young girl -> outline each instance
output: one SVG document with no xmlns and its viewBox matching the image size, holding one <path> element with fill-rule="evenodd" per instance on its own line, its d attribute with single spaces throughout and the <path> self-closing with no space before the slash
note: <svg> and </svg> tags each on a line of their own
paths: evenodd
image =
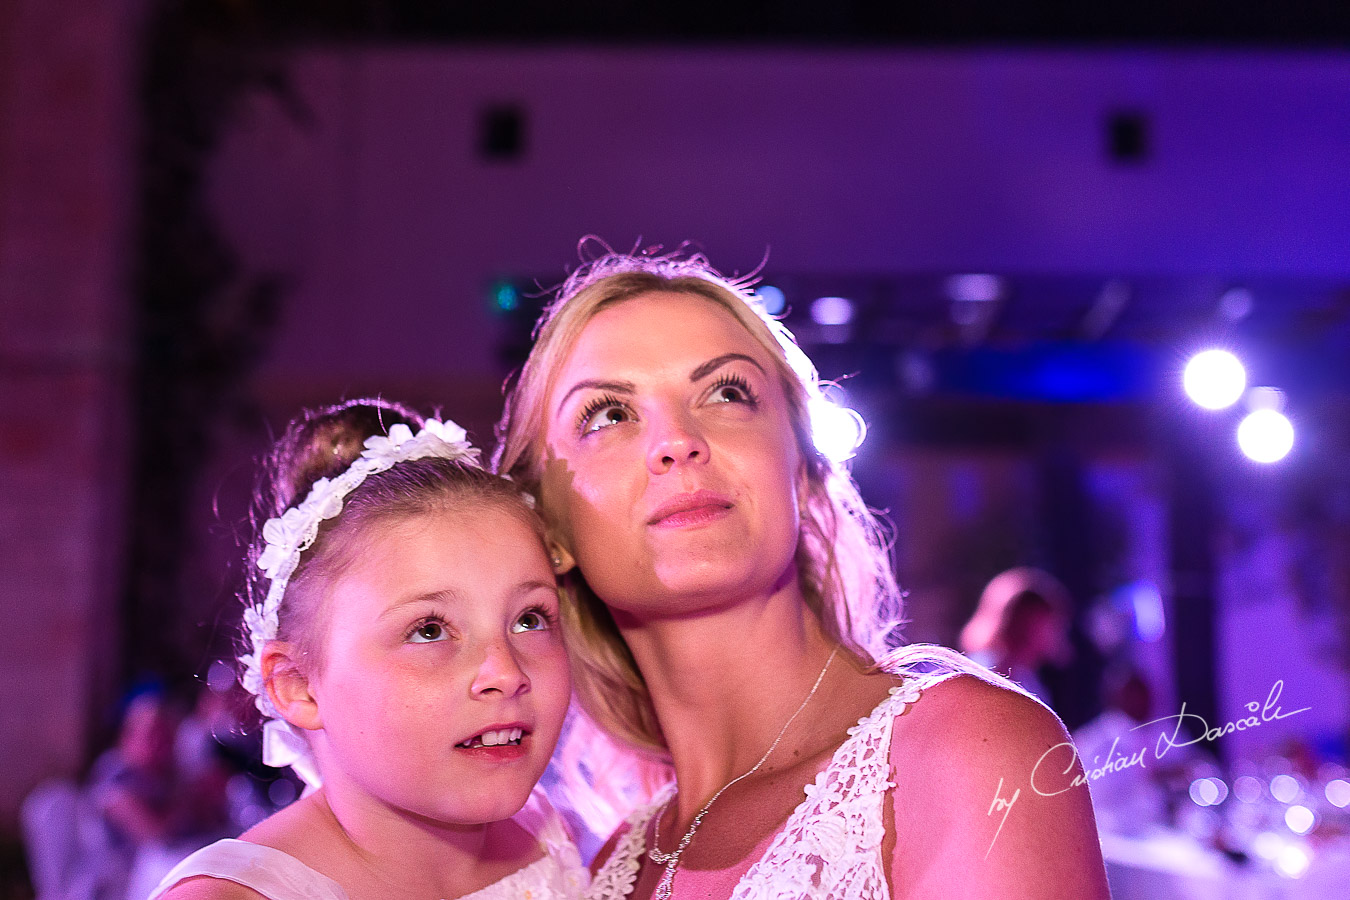
<svg viewBox="0 0 1350 900">
<path fill-rule="evenodd" d="M 528 497 L 510 482 L 483 471 L 462 430 L 387 402 L 364 399 L 306 415 L 293 422 L 268 459 L 256 519 L 267 519 L 250 549 L 256 572 L 246 595 L 245 625 L 252 648 L 241 660 L 243 679 L 264 718 L 264 761 L 292 767 L 310 786 L 303 798 L 234 840 L 219 841 L 188 858 L 167 876 L 150 899 L 247 898 L 322 900 L 578 897 L 585 871 L 560 819 L 534 789 L 555 747 L 571 695 L 568 663 L 558 624 L 558 593 L 540 522 Z"/>
</svg>

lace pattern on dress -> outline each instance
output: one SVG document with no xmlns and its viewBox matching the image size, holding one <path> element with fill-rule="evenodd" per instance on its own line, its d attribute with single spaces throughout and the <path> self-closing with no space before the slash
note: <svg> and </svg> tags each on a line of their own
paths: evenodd
<svg viewBox="0 0 1350 900">
<path fill-rule="evenodd" d="M 744 874 L 732 894 L 732 900 L 886 900 L 889 895 L 881 849 L 884 836 L 883 812 L 886 792 L 891 788 L 889 756 L 893 721 L 929 687 L 953 672 L 934 677 L 910 674 L 868 715 L 847 731 L 849 735 L 814 781 L 804 787 L 805 796 L 762 857 Z M 645 834 L 652 817 L 675 789 L 674 784 L 627 819 L 627 830 L 594 879 L 586 900 L 621 900 L 631 894 L 645 849 Z"/>
<path fill-rule="evenodd" d="M 676 786 L 672 783 L 660 790 L 651 803 L 639 808 L 629 815 L 624 824 L 625 831 L 601 869 L 593 876 L 590 887 L 584 894 L 584 900 L 622 900 L 632 892 L 645 850 L 645 837 L 648 826 L 656 813 L 674 794 Z"/>
</svg>

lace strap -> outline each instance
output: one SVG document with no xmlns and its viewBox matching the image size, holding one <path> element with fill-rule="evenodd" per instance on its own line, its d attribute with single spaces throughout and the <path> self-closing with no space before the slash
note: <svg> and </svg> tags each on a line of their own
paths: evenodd
<svg viewBox="0 0 1350 900">
<path fill-rule="evenodd" d="M 852 727 L 830 761 L 804 789 L 805 796 L 761 858 L 750 867 L 732 894 L 733 900 L 767 900 L 792 897 L 845 897 L 860 900 L 885 900 L 889 894 L 880 852 L 885 833 L 883 815 L 886 792 L 891 789 L 890 748 L 893 722 L 926 689 L 946 675 L 934 677 L 907 673 L 903 683 L 890 689 L 886 698 Z"/>
<path fill-rule="evenodd" d="M 639 808 L 629 815 L 623 826 L 625 830 L 608 858 L 592 879 L 590 887 L 584 894 L 584 900 L 621 900 L 632 892 L 641 864 L 641 857 L 645 850 L 645 835 L 653 817 L 673 795 L 676 789 L 675 783 L 671 783 L 661 790 L 648 805 Z"/>
</svg>

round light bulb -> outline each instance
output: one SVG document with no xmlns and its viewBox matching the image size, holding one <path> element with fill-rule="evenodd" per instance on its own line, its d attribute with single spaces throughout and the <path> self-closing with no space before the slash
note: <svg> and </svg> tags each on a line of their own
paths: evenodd
<svg viewBox="0 0 1350 900">
<path fill-rule="evenodd" d="M 1244 454 L 1255 462 L 1272 463 L 1282 459 L 1291 451 L 1294 441 L 1294 432 L 1292 424 L 1282 413 L 1272 409 L 1259 409 L 1245 417 L 1238 426 L 1237 435 L 1238 444 Z"/>
<path fill-rule="evenodd" d="M 1199 405 L 1207 409 L 1216 410 L 1231 406 L 1241 397 L 1246 385 L 1246 374 L 1243 366 L 1236 356 L 1226 350 L 1210 349 L 1197 354 L 1187 363 L 1183 375 L 1183 386 L 1188 396 Z"/>
</svg>

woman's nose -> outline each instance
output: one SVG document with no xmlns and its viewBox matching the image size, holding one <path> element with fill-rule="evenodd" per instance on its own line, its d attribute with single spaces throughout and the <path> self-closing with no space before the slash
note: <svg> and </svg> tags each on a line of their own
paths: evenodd
<svg viewBox="0 0 1350 900">
<path fill-rule="evenodd" d="M 651 441 L 648 453 L 648 468 L 654 474 L 662 474 L 682 465 L 707 462 L 709 458 L 709 448 L 701 432 L 688 416 L 678 413 L 648 416 L 648 422 L 651 429 Z"/>
<path fill-rule="evenodd" d="M 506 642 L 497 642 L 487 647 L 473 679 L 471 690 L 475 697 L 498 696 L 512 697 L 528 692 L 531 684 L 514 651 Z"/>
</svg>

